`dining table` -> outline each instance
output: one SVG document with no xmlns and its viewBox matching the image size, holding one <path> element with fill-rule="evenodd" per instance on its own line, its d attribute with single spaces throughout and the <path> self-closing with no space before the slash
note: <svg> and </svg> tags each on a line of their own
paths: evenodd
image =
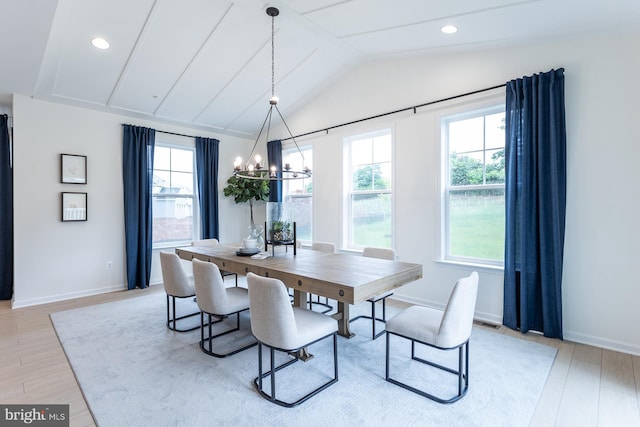
<svg viewBox="0 0 640 427">
<path fill-rule="evenodd" d="M 289 288 L 293 289 L 294 306 L 306 307 L 309 293 L 329 298 L 338 302 L 336 312 L 331 316 L 338 321 L 338 334 L 351 339 L 354 335 L 349 328 L 349 312 L 350 306 L 422 278 L 422 265 L 415 263 L 366 257 L 347 253 L 329 253 L 300 248 L 295 252 L 285 246 L 279 246 L 268 252 L 263 252 L 250 256 L 239 250 L 239 244 L 221 244 L 213 247 L 199 247 L 193 246 L 176 248 L 176 253 L 181 259 L 190 261 L 195 258 L 216 264 L 221 271 L 231 272 L 240 275 L 245 275 L 250 272 L 261 276 L 279 279 Z"/>
</svg>

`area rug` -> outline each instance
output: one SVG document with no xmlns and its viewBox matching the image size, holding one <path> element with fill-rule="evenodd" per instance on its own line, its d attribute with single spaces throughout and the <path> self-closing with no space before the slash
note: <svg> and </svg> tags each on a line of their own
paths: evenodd
<svg viewBox="0 0 640 427">
<path fill-rule="evenodd" d="M 297 407 L 288 409 L 268 402 L 255 391 L 252 381 L 257 374 L 257 346 L 224 359 L 208 356 L 199 349 L 200 332 L 176 333 L 165 328 L 165 295 L 156 293 L 144 296 L 51 314 L 53 324 L 95 421 L 98 426 L 369 426 L 528 426 L 556 354 L 556 348 L 510 337 L 479 327 L 474 327 L 470 343 L 470 388 L 464 399 L 450 405 L 441 405 L 385 381 L 385 337 L 371 341 L 370 321 L 362 319 L 351 324 L 356 336 L 350 340 L 339 336 L 339 382 Z M 308 348 L 314 356 L 309 362 L 299 362 L 279 373 L 277 388 L 283 399 L 300 396 L 332 375 L 332 344 L 330 339 Z M 453 394 L 457 388 L 456 376 L 449 374 L 441 374 L 408 359 L 410 348 L 406 340 L 391 336 L 393 358 L 391 362 L 392 376 L 438 393 Z M 216 349 L 221 350 L 251 339 L 248 318 L 242 318 L 243 328 Z M 183 299 L 180 311 L 197 310 L 195 302 Z M 447 352 L 445 363 L 456 366 L 456 352 Z M 420 349 L 423 357 L 441 358 L 431 350 Z M 353 317 L 360 310 L 369 310 L 369 303 L 354 307 Z M 230 327 L 226 321 L 215 325 L 215 331 Z"/>
</svg>

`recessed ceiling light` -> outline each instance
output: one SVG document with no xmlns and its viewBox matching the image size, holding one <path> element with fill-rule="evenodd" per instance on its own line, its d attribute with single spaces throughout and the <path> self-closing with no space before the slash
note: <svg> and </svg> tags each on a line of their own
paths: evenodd
<svg viewBox="0 0 640 427">
<path fill-rule="evenodd" d="M 456 26 L 452 25 L 446 25 L 441 28 L 441 32 L 448 34 L 452 34 L 457 32 L 458 30 L 458 28 Z"/>
<path fill-rule="evenodd" d="M 91 41 L 92 45 L 97 48 L 103 50 L 108 49 L 110 46 L 109 42 L 102 38 L 98 37 L 91 39 Z"/>
</svg>

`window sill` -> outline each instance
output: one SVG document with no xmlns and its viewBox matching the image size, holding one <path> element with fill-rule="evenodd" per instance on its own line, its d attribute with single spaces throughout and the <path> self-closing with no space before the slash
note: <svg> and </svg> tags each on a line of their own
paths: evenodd
<svg viewBox="0 0 640 427">
<path fill-rule="evenodd" d="M 440 259 L 436 259 L 435 262 L 439 264 L 447 265 L 451 266 L 462 267 L 494 273 L 503 273 L 504 269 L 504 266 L 485 264 L 468 262 L 448 260 Z"/>
</svg>

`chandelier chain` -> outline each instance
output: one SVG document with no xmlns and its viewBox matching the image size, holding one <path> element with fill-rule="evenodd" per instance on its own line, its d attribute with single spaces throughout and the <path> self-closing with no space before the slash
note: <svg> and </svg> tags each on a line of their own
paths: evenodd
<svg viewBox="0 0 640 427">
<path fill-rule="evenodd" d="M 271 97 L 275 96 L 275 46 L 274 41 L 275 27 L 274 23 L 275 19 L 275 16 L 271 16 L 272 21 L 271 42 L 271 60 L 272 64 L 271 83 Z"/>
</svg>

